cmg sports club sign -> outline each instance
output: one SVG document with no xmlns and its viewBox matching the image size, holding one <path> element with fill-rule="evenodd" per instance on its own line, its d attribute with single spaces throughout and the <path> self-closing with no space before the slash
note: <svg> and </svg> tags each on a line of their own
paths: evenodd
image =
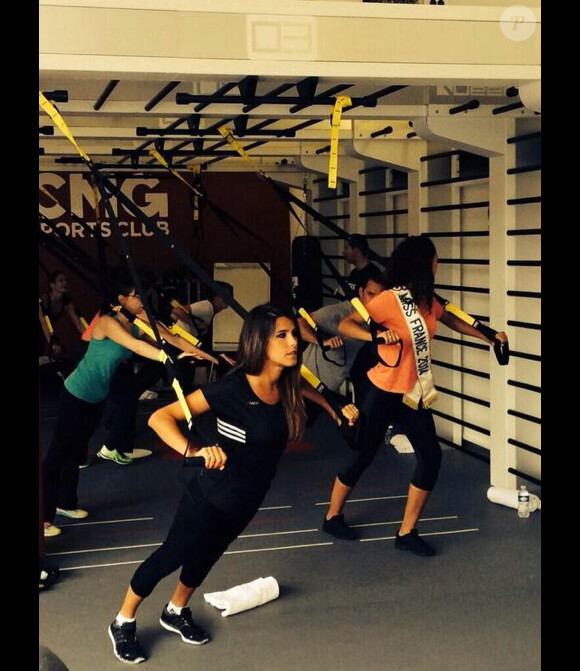
<svg viewBox="0 0 580 671">
<path fill-rule="evenodd" d="M 97 244 L 95 236 L 87 228 L 94 230 L 98 226 L 110 252 L 108 262 L 112 264 L 117 256 L 113 251 L 117 246 L 112 227 L 103 204 L 99 206 L 98 217 L 95 206 L 95 194 L 87 173 L 43 172 L 39 174 L 39 211 L 63 234 L 93 257 L 97 259 Z M 154 221 L 162 232 L 170 236 L 180 246 L 190 249 L 191 241 L 196 233 L 196 223 L 188 189 L 172 176 L 139 177 L 120 175 L 109 179 L 142 210 L 145 215 Z M 176 269 L 179 265 L 173 254 L 139 221 L 118 202 L 116 198 L 111 198 L 111 204 L 122 233 L 136 262 L 160 271 Z M 51 236 L 55 235 L 48 224 L 40 221 L 40 229 Z M 55 266 L 53 260 L 47 258 L 49 266 Z M 43 192 L 43 188 L 52 196 L 54 201 Z M 84 220 L 85 226 L 78 222 L 79 216 Z"/>
<path fill-rule="evenodd" d="M 86 229 L 71 216 L 70 212 L 80 215 L 93 230 L 98 220 L 102 237 L 107 238 L 112 235 L 111 224 L 106 218 L 104 208 L 101 204 L 99 217 L 96 216 L 94 191 L 86 175 L 78 173 L 39 173 L 39 185 L 51 194 L 58 203 L 52 201 L 40 191 L 40 211 L 65 235 L 76 240 L 92 237 Z M 157 178 L 114 178 L 110 180 L 117 185 L 122 193 L 133 201 L 147 216 L 152 218 L 163 232 L 169 233 L 170 194 L 167 187 L 167 180 L 163 179 L 164 184 Z M 119 223 L 123 236 L 133 238 L 152 237 L 153 233 L 147 230 L 143 224 L 134 220 L 133 215 L 125 211 L 113 197 L 111 204 Z M 44 222 L 39 225 L 45 233 L 51 233 L 51 228 Z"/>
</svg>

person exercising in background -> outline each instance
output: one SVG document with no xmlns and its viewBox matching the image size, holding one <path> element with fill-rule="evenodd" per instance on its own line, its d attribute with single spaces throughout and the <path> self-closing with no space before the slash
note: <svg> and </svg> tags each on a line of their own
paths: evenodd
<svg viewBox="0 0 580 671">
<path fill-rule="evenodd" d="M 365 282 L 367 278 L 381 272 L 377 266 L 369 260 L 369 246 L 367 238 L 364 235 L 355 233 L 350 235 L 343 243 L 343 256 L 347 263 L 355 267 L 350 271 L 347 281 L 350 289 L 355 293 L 357 286 L 364 286 Z"/>
<path fill-rule="evenodd" d="M 88 516 L 87 511 L 78 508 L 77 491 L 79 476 L 79 465 L 86 456 L 88 442 L 98 423 L 104 408 L 112 377 L 120 364 L 134 353 L 152 360 L 163 361 L 162 351 L 156 347 L 139 339 L 139 330 L 121 312 L 102 315 L 95 321 L 87 351 L 73 372 L 65 379 L 58 405 L 56 424 L 52 440 L 43 462 L 44 537 L 60 535 L 61 530 L 52 523 L 56 514 L 67 518 L 80 519 Z M 132 278 L 128 272 L 121 272 L 113 285 L 114 294 L 119 304 L 135 316 L 144 308 L 141 298 L 136 292 Z M 182 356 L 191 356 L 183 352 Z"/>
<path fill-rule="evenodd" d="M 49 273 L 48 278 L 49 291 L 41 294 L 39 306 L 39 319 L 41 328 L 39 338 L 39 356 L 45 355 L 52 359 L 57 359 L 63 356 L 63 348 L 59 341 L 50 335 L 44 316 L 49 318 L 54 329 L 63 315 L 65 313 L 81 336 L 84 332 L 84 328 L 80 321 L 73 302 L 68 292 L 68 279 L 63 271 Z"/>
<path fill-rule="evenodd" d="M 347 300 L 323 307 L 310 314 L 323 336 L 323 346 L 330 348 L 324 354 L 313 329 L 303 317 L 297 317 L 302 339 L 308 343 L 303 355 L 303 362 L 331 391 L 339 392 L 340 388 L 349 375 L 352 367 L 362 348 L 367 346 L 360 339 L 344 338 L 339 334 L 338 327 L 340 321 L 354 310 L 352 303 Z M 356 288 L 356 293 L 364 306 L 384 289 L 382 274 L 373 264 L 367 273 L 367 277 Z"/>
<path fill-rule="evenodd" d="M 185 306 L 184 305 L 172 306 L 171 317 L 179 325 L 191 334 L 201 339 L 206 335 L 215 316 L 229 307 L 229 306 L 222 296 L 214 292 L 210 295 L 209 299 L 198 301 Z M 217 285 L 232 298 L 234 297 L 234 290 L 232 285 L 226 282 L 220 281 L 216 281 Z"/>
</svg>

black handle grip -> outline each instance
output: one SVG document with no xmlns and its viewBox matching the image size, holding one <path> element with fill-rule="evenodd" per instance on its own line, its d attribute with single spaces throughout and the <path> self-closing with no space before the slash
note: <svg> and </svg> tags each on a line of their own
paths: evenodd
<svg viewBox="0 0 580 671">
<path fill-rule="evenodd" d="M 494 345 L 494 352 L 499 365 L 507 365 L 509 362 L 509 357 L 510 355 L 508 342 L 503 342 L 495 338 Z"/>
<path fill-rule="evenodd" d="M 507 365 L 509 362 L 509 345 L 507 341 L 503 342 L 496 338 L 498 332 L 486 325 L 478 321 L 475 325 L 480 332 L 490 340 L 492 340 L 494 352 L 499 365 Z"/>
<path fill-rule="evenodd" d="M 192 457 L 184 457 L 184 467 L 205 467 L 205 461 L 203 457 L 190 456 Z"/>
</svg>

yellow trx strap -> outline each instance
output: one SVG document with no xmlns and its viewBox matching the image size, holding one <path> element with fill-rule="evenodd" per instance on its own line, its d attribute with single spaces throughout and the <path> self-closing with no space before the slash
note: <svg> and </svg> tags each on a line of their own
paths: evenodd
<svg viewBox="0 0 580 671">
<path fill-rule="evenodd" d="M 170 327 L 168 327 L 168 331 L 173 334 L 183 338 L 198 348 L 202 347 L 201 341 L 177 324 L 174 324 Z"/>
<path fill-rule="evenodd" d="M 88 327 L 89 326 L 87 322 L 84 318 L 85 317 L 80 316 L 79 319 L 79 321 L 84 329 L 86 330 Z"/>
<path fill-rule="evenodd" d="M 165 167 L 177 178 L 183 183 L 192 191 L 197 195 L 201 196 L 202 194 L 184 179 L 177 171 L 170 167 L 168 163 L 162 155 L 155 149 L 149 149 L 149 154 L 153 157 Z"/>
<path fill-rule="evenodd" d="M 366 324 L 370 326 L 372 323 L 372 319 L 370 315 L 358 297 L 353 297 L 350 301 L 353 306 L 360 316 L 362 317 Z"/>
<path fill-rule="evenodd" d="M 304 318 L 305 320 L 311 327 L 315 332 L 319 330 L 315 322 L 310 315 L 305 309 L 301 307 L 298 311 L 298 314 Z"/>
<path fill-rule="evenodd" d="M 456 306 L 448 302 L 447 302 L 444 308 L 446 311 L 452 313 L 460 319 L 468 324 L 473 326 L 477 320 Z"/>
<path fill-rule="evenodd" d="M 317 392 L 322 393 L 326 388 L 323 382 L 308 368 L 302 363 L 300 371 L 301 375 Z"/>
<path fill-rule="evenodd" d="M 262 170 L 258 167 L 250 156 L 245 150 L 242 146 L 233 136 L 230 130 L 225 126 L 220 126 L 218 129 L 219 133 L 223 136 L 226 141 L 248 164 L 254 169 L 261 174 L 265 176 Z"/>
<path fill-rule="evenodd" d="M 49 333 L 51 337 L 54 335 L 54 330 L 50 319 L 48 315 L 47 314 L 43 314 L 43 318 L 47 326 Z"/>
<path fill-rule="evenodd" d="M 343 107 L 351 104 L 352 102 L 350 97 L 344 95 L 336 96 L 336 101 L 332 113 L 330 144 L 329 169 L 328 172 L 328 188 L 336 188 L 337 182 L 338 148 L 339 140 L 339 134 L 342 111 Z"/>
<path fill-rule="evenodd" d="M 82 158 L 88 162 L 90 161 L 90 158 L 78 144 L 64 121 L 57 108 L 45 97 L 41 91 L 39 91 L 39 104 L 48 115 L 54 123 L 74 146 Z"/>
<path fill-rule="evenodd" d="M 177 377 L 173 376 L 171 383 L 171 385 L 176 395 L 188 424 L 190 426 L 193 418 L 182 389 Z M 155 340 L 154 332 L 153 331 L 149 324 L 138 318 L 134 317 L 131 321 L 141 330 L 150 337 Z M 161 348 L 159 355 L 159 361 L 165 363 L 169 357 Z M 112 309 L 117 312 L 118 312 L 122 309 L 121 306 L 116 306 Z"/>
</svg>

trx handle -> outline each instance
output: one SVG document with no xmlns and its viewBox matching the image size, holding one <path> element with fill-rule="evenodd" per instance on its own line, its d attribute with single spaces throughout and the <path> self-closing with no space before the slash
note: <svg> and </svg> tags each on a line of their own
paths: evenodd
<svg viewBox="0 0 580 671">
<path fill-rule="evenodd" d="M 332 364 L 338 367 L 344 367 L 346 364 L 346 351 L 343 343 L 342 347 L 343 351 L 343 362 L 334 361 L 327 354 L 328 352 L 338 348 L 333 348 L 330 346 L 324 344 L 324 338 L 316 323 L 310 314 L 302 307 L 298 309 L 298 314 L 310 325 L 314 332 L 318 344 L 321 350 L 323 359 Z"/>
<path fill-rule="evenodd" d="M 481 333 L 489 340 L 493 341 L 493 350 L 499 365 L 508 365 L 510 356 L 509 342 L 503 342 L 497 338 L 498 332 L 492 328 L 484 324 L 459 308 L 446 299 L 435 293 L 435 297 L 445 310 L 457 317 L 461 320 L 477 329 Z"/>
<path fill-rule="evenodd" d="M 197 468 L 205 466 L 205 461 L 203 457 L 190 456 L 192 457 L 184 457 L 183 464 L 184 467 L 197 467 Z"/>
<path fill-rule="evenodd" d="M 383 365 L 389 368 L 394 368 L 399 366 L 403 350 L 403 344 L 402 340 L 397 341 L 395 344 L 399 346 L 397 358 L 394 364 L 391 364 L 385 361 L 381 356 L 379 352 L 379 344 L 387 345 L 385 341 L 381 342 L 377 336 L 379 326 L 372 318 L 358 297 L 354 297 L 350 301 L 358 313 L 365 321 L 371 334 L 373 342 L 376 348 L 376 353 L 379 360 Z M 380 325 L 384 328 L 389 328 L 385 325 Z"/>
<path fill-rule="evenodd" d="M 306 321 L 313 330 L 318 344 L 323 351 L 325 352 L 331 349 L 331 347 L 327 345 L 324 345 L 324 339 L 322 334 L 318 328 L 317 324 L 308 312 L 304 308 L 300 307 L 298 310 L 298 314 Z"/>
</svg>

